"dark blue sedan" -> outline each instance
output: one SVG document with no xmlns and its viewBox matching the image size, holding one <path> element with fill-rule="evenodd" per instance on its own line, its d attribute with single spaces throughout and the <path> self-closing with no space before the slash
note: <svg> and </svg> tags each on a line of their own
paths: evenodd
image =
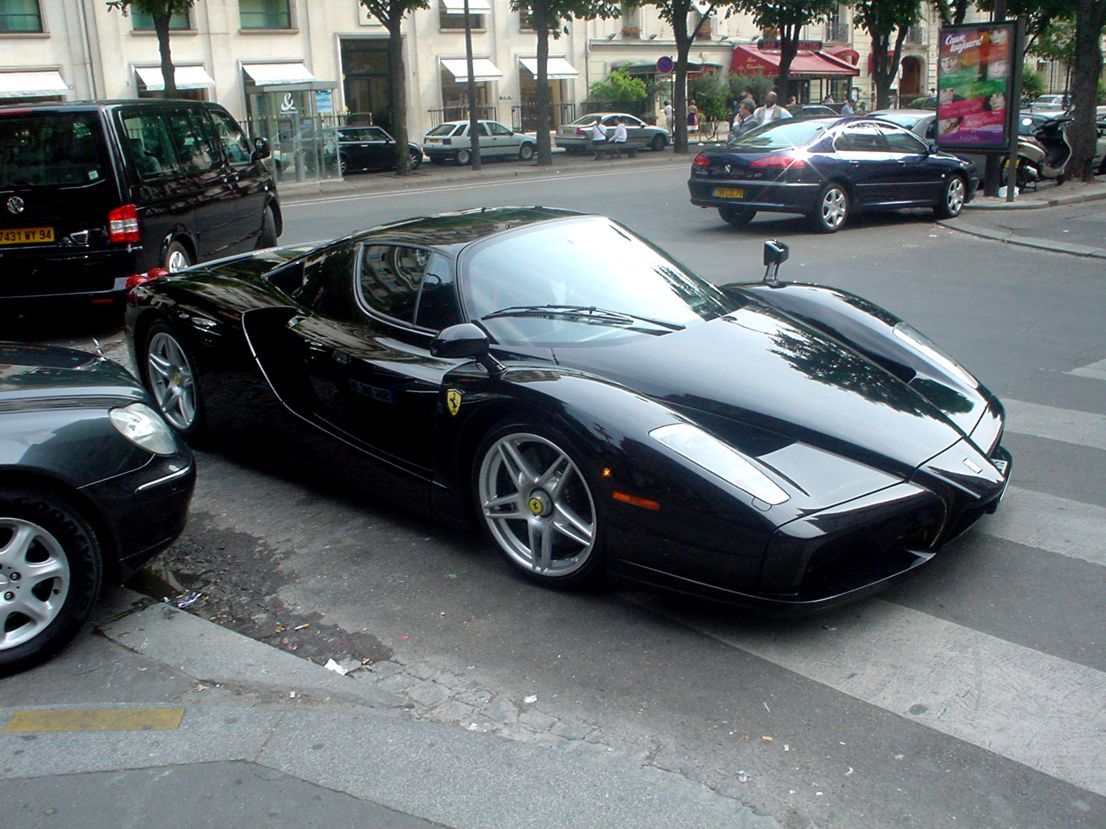
<svg viewBox="0 0 1106 829">
<path fill-rule="evenodd" d="M 724 221 L 736 226 L 747 224 L 759 210 L 806 214 L 817 231 L 831 233 L 841 228 L 854 211 L 931 207 L 939 218 L 956 217 L 977 188 L 977 176 L 973 164 L 930 146 L 909 131 L 890 123 L 859 117 L 783 120 L 759 127 L 724 146 L 705 150 L 693 159 L 688 185 L 693 205 L 717 208 Z"/>
</svg>

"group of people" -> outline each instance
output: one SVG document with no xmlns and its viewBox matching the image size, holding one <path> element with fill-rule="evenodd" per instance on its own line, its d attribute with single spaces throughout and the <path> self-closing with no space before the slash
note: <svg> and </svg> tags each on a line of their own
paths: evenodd
<svg viewBox="0 0 1106 829">
<path fill-rule="evenodd" d="M 614 125 L 611 129 L 604 125 L 601 118 L 597 118 L 591 128 L 592 145 L 595 150 L 596 161 L 602 156 L 598 148 L 608 144 L 613 145 L 612 153 L 616 158 L 621 156 L 621 145 L 625 145 L 627 141 L 627 130 L 625 120 L 621 118 L 615 118 Z"/>
</svg>

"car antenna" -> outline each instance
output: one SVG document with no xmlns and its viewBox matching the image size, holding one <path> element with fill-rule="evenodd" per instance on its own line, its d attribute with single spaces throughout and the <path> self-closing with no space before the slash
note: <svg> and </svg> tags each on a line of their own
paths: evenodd
<svg viewBox="0 0 1106 829">
<path fill-rule="evenodd" d="M 763 280 L 765 284 L 774 287 L 778 287 L 782 284 L 778 279 L 779 266 L 789 258 L 789 249 L 788 245 L 778 240 L 766 240 L 763 249 L 763 262 L 766 268 Z"/>
</svg>

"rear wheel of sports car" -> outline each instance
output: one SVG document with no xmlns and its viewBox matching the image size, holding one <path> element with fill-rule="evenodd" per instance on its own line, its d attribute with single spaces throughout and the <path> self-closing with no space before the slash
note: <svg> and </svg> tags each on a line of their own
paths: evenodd
<svg viewBox="0 0 1106 829">
<path fill-rule="evenodd" d="M 824 186 L 818 197 L 815 210 L 809 216 L 814 228 L 820 232 L 827 233 L 834 233 L 847 221 L 849 209 L 849 200 L 848 195 L 841 185 L 831 183 Z"/>
<path fill-rule="evenodd" d="M 943 219 L 952 218 L 958 216 L 962 210 L 966 199 L 966 186 L 963 178 L 958 175 L 952 175 L 946 184 L 940 201 L 934 210 L 937 217 Z"/>
<path fill-rule="evenodd" d="M 592 487 L 577 461 L 569 440 L 558 432 L 529 423 L 517 422 L 501 425 L 487 437 L 477 453 L 474 469 L 476 508 L 483 526 L 510 563 L 532 580 L 546 585 L 573 586 L 592 581 L 602 572 L 601 512 L 592 494 Z"/>
<path fill-rule="evenodd" d="M 144 362 L 142 367 L 143 379 L 147 388 L 153 396 L 160 412 L 169 424 L 187 439 L 192 439 L 202 431 L 202 404 L 194 362 L 175 331 L 166 324 L 161 322 L 153 324 L 147 335 Z"/>
<path fill-rule="evenodd" d="M 72 638 L 88 618 L 100 589 L 102 574 L 101 552 L 94 532 L 77 510 L 65 498 L 44 492 L 20 491 L 7 487 L 0 489 L 0 675 L 24 669 L 53 656 Z"/>
<path fill-rule="evenodd" d="M 528 161 L 532 159 L 534 155 L 534 145 L 529 143 L 524 143 L 519 146 L 518 156 L 521 161 Z"/>
<path fill-rule="evenodd" d="M 719 210 L 719 214 L 724 221 L 733 226 L 743 226 L 748 224 L 756 216 L 756 211 L 748 208 L 722 207 Z"/>
<path fill-rule="evenodd" d="M 468 165 L 471 159 L 471 154 L 469 150 L 460 150 L 457 152 L 456 159 L 458 164 L 463 166 Z"/>
</svg>

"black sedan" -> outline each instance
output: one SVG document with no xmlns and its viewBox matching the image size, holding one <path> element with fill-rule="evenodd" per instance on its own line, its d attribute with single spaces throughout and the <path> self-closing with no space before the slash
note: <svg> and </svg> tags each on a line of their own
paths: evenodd
<svg viewBox="0 0 1106 829">
<path fill-rule="evenodd" d="M 342 127 L 338 129 L 338 159 L 340 172 L 344 175 L 349 173 L 382 170 L 395 170 L 397 163 L 397 145 L 395 139 L 382 128 L 371 126 L 360 126 Z M 408 151 L 411 169 L 417 169 L 423 158 L 422 148 L 415 142 L 408 142 Z"/>
<path fill-rule="evenodd" d="M 59 651 L 87 619 L 103 583 L 120 581 L 176 539 L 184 527 L 195 475 L 192 453 L 164 422 L 153 401 L 124 368 L 101 357 L 67 349 L 0 343 L 0 675 L 38 663 Z"/>
<path fill-rule="evenodd" d="M 544 585 L 573 585 L 609 574 L 651 585 L 767 609 L 820 608 L 870 592 L 932 559 L 942 545 L 996 506 L 1007 482 L 1009 456 L 1000 446 L 1004 417 L 1000 402 L 970 374 L 909 325 L 857 296 L 828 288 L 776 281 L 719 289 L 613 220 L 549 208 L 492 208 L 395 222 L 317 247 L 281 247 L 155 278 L 133 289 L 126 320 L 134 356 L 170 424 L 189 436 L 208 430 L 234 448 L 255 442 L 270 460 L 277 445 L 295 445 L 296 460 L 334 471 L 353 488 L 380 472 L 372 497 L 399 494 L 419 514 L 476 518 L 492 543 L 519 572 Z M 768 248 L 776 267 L 787 251 L 779 245 Z M 166 394 L 166 376 L 180 394 Z"/>
<path fill-rule="evenodd" d="M 930 207 L 942 218 L 956 217 L 975 191 L 977 180 L 974 165 L 924 142 L 903 127 L 867 118 L 848 117 L 785 120 L 760 127 L 719 148 L 704 150 L 694 158 L 688 185 L 693 205 L 717 208 L 723 220 L 737 227 L 749 223 L 759 210 L 806 214 L 817 231 L 832 233 L 841 228 L 854 211 Z"/>
</svg>

